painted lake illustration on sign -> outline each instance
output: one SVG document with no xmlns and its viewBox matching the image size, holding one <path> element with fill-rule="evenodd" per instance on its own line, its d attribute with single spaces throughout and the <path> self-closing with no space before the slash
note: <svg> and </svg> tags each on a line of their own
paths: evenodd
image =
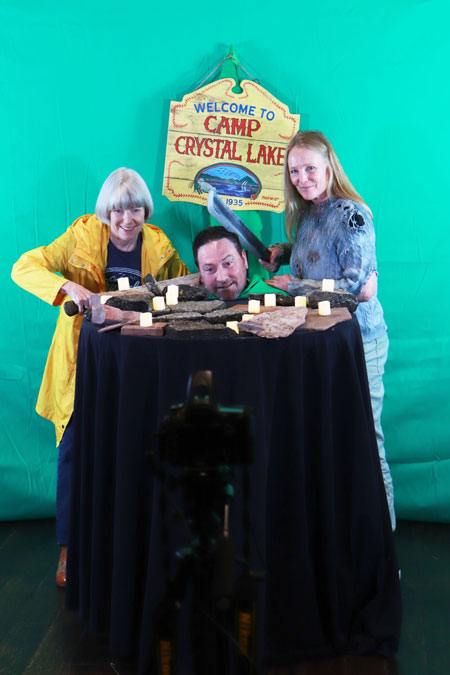
<svg viewBox="0 0 450 675">
<path fill-rule="evenodd" d="M 196 175 L 194 181 L 194 188 L 198 193 L 202 192 L 201 186 L 198 181 L 205 181 L 217 190 L 218 194 L 249 199 L 255 199 L 261 190 L 261 183 L 258 177 L 248 169 L 238 165 L 223 163 L 219 163 L 201 169 Z"/>
</svg>

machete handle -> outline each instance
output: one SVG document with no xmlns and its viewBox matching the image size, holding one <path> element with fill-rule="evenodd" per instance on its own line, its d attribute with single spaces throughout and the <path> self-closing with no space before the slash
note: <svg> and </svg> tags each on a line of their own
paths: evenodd
<svg viewBox="0 0 450 675">
<path fill-rule="evenodd" d="M 266 262 L 270 263 L 271 255 L 271 253 L 267 247 L 265 250 L 266 251 L 261 251 L 261 259 L 265 261 Z"/>
<path fill-rule="evenodd" d="M 68 301 L 66 301 L 63 306 L 64 308 L 65 313 L 69 316 L 74 316 L 78 314 L 79 314 L 79 308 L 77 304 L 72 300 Z"/>
</svg>

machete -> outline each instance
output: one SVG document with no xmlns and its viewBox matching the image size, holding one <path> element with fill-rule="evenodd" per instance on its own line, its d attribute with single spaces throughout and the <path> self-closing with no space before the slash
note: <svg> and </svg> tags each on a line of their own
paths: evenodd
<svg viewBox="0 0 450 675">
<path fill-rule="evenodd" d="M 270 251 L 251 231 L 238 217 L 233 211 L 217 194 L 216 189 L 204 181 L 200 181 L 200 186 L 203 191 L 208 192 L 207 208 L 209 212 L 225 229 L 236 234 L 240 241 L 243 248 L 249 251 L 258 259 L 262 259 L 267 262 L 270 262 Z"/>
</svg>

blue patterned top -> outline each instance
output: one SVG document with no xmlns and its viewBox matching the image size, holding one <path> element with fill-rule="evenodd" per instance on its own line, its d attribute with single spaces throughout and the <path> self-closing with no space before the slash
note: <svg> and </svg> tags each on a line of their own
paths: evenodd
<svg viewBox="0 0 450 675">
<path fill-rule="evenodd" d="M 375 243 L 375 233 L 371 216 L 362 205 L 351 200 L 331 198 L 317 205 L 311 204 L 309 209 L 304 215 L 293 245 L 281 245 L 286 255 L 290 255 L 290 263 L 292 278 L 288 290 L 291 295 L 303 294 L 312 288 L 321 288 L 321 280 L 326 278 L 335 280 L 335 288 L 347 291 L 357 296 L 372 273 L 377 270 Z M 356 312 L 364 341 L 374 340 L 387 330 L 381 305 L 375 293 L 369 302 L 360 302 Z"/>
</svg>

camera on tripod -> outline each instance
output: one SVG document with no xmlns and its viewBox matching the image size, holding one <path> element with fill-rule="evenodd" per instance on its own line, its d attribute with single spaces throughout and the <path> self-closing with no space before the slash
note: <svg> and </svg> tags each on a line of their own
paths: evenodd
<svg viewBox="0 0 450 675">
<path fill-rule="evenodd" d="M 175 466 L 181 466 L 204 470 L 222 465 L 248 465 L 252 460 L 252 440 L 250 415 L 245 408 L 226 408 L 216 404 L 211 371 L 197 371 L 189 378 L 186 403 L 173 405 L 169 414 L 162 423 L 158 433 L 160 458 Z"/>
<path fill-rule="evenodd" d="M 158 457 L 154 456 L 154 467 L 160 487 L 161 539 L 165 560 L 165 593 L 155 610 L 153 630 L 155 674 L 177 675 L 178 620 L 185 597 L 189 598 L 189 631 L 196 675 L 228 675 L 231 671 L 244 675 L 256 673 L 256 583 L 260 580 L 250 569 L 250 553 L 249 532 L 250 524 L 249 501 L 250 487 L 249 466 L 253 458 L 253 438 L 250 413 L 243 407 L 230 408 L 217 405 L 211 371 L 196 371 L 189 377 L 186 403 L 173 405 L 158 430 Z M 229 511 L 234 492 L 235 469 L 241 488 L 238 500 L 242 516 L 241 535 L 241 555 L 237 558 L 229 522 Z M 175 551 L 169 546 L 168 505 L 170 500 L 179 521 L 184 523 L 189 540 Z M 182 492 L 176 497 L 170 493 L 180 487 Z M 236 565 L 242 570 L 235 579 Z"/>
</svg>

